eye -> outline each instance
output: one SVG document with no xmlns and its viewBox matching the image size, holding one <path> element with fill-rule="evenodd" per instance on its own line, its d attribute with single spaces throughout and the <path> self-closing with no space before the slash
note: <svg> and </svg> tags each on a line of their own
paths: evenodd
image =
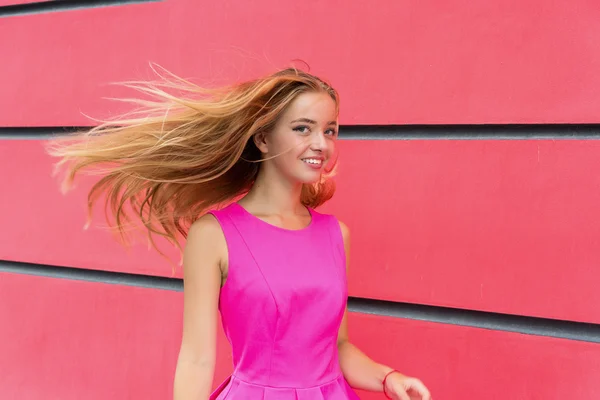
<svg viewBox="0 0 600 400">
<path fill-rule="evenodd" d="M 292 129 L 295 131 L 297 131 L 301 133 L 308 133 L 310 130 L 311 129 L 307 126 L 298 126 Z"/>
<path fill-rule="evenodd" d="M 336 130 L 334 129 L 329 129 L 325 131 L 325 134 L 331 136 L 336 136 L 337 134 Z"/>
</svg>

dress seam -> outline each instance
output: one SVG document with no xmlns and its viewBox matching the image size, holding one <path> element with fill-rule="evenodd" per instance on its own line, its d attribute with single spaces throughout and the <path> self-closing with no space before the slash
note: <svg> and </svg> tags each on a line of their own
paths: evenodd
<svg viewBox="0 0 600 400">
<path fill-rule="evenodd" d="M 334 378 L 330 380 L 316 385 L 303 387 L 279 386 L 275 386 L 253 383 L 245 380 L 234 374 L 231 375 L 233 378 L 248 385 L 265 388 L 274 389 L 284 389 L 303 390 L 307 390 L 311 389 L 318 388 L 328 385 L 337 381 L 344 377 L 342 372 Z"/>
<path fill-rule="evenodd" d="M 269 359 L 269 366 L 267 382 L 271 382 L 271 374 L 275 341 L 281 315 L 278 304 L 270 285 L 263 272 L 254 254 L 250 248 L 244 237 L 233 220 L 230 215 L 227 215 L 238 234 L 255 263 L 255 264 L 267 287 L 275 305 L 277 312 L 277 317 L 275 326 L 273 334 L 273 338 L 271 342 L 271 351 Z"/>
</svg>

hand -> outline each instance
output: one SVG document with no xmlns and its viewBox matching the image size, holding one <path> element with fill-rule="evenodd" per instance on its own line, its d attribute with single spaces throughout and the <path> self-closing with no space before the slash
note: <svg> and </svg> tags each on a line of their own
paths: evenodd
<svg viewBox="0 0 600 400">
<path fill-rule="evenodd" d="M 432 400 L 431 396 L 428 390 L 425 386 L 419 379 L 405 376 L 398 372 L 392 372 L 385 381 L 384 392 L 391 400 Z"/>
</svg>

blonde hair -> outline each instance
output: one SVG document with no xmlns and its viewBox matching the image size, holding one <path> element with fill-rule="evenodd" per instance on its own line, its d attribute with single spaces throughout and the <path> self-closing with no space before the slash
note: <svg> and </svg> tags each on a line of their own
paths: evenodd
<svg viewBox="0 0 600 400">
<path fill-rule="evenodd" d="M 186 237 L 190 225 L 207 211 L 230 202 L 250 189 L 259 171 L 261 154 L 251 138 L 257 133 L 269 131 L 286 108 L 299 94 L 310 91 L 320 91 L 328 93 L 339 108 L 338 94 L 330 85 L 315 76 L 294 68 L 289 68 L 261 78 L 225 87 L 213 89 L 202 88 L 172 74 L 175 80 L 164 79 L 159 82 L 125 82 L 126 86 L 151 96 L 154 100 L 122 99 L 142 106 L 137 110 L 120 116 L 90 129 L 66 136 L 56 137 L 49 142 L 48 153 L 61 159 L 56 163 L 56 173 L 62 166 L 67 169 L 63 182 L 63 191 L 70 190 L 77 174 L 86 171 L 103 176 L 92 186 L 88 194 L 88 221 L 90 221 L 94 204 L 105 194 L 104 209 L 108 224 L 117 230 L 121 239 L 125 239 L 126 226 L 137 220 L 146 228 L 149 242 L 158 251 L 153 235 L 165 237 L 182 251 L 179 236 Z M 304 205 L 317 208 L 333 196 L 334 186 L 329 170 L 316 184 L 303 186 L 301 200 Z M 168 93 L 168 88 L 183 91 L 181 96 Z"/>
</svg>

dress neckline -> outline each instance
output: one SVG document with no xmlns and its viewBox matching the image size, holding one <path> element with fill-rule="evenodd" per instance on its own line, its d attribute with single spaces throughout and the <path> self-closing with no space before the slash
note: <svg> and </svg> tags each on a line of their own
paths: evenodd
<svg viewBox="0 0 600 400">
<path fill-rule="evenodd" d="M 291 229 L 278 226 L 268 222 L 258 217 L 251 213 L 247 210 L 240 204 L 237 202 L 231 203 L 247 216 L 270 228 L 281 231 L 291 233 L 301 233 L 307 231 L 313 227 L 315 220 L 315 215 L 314 210 L 307 206 L 305 206 L 310 215 L 310 222 L 305 227 L 297 229 Z"/>
</svg>

